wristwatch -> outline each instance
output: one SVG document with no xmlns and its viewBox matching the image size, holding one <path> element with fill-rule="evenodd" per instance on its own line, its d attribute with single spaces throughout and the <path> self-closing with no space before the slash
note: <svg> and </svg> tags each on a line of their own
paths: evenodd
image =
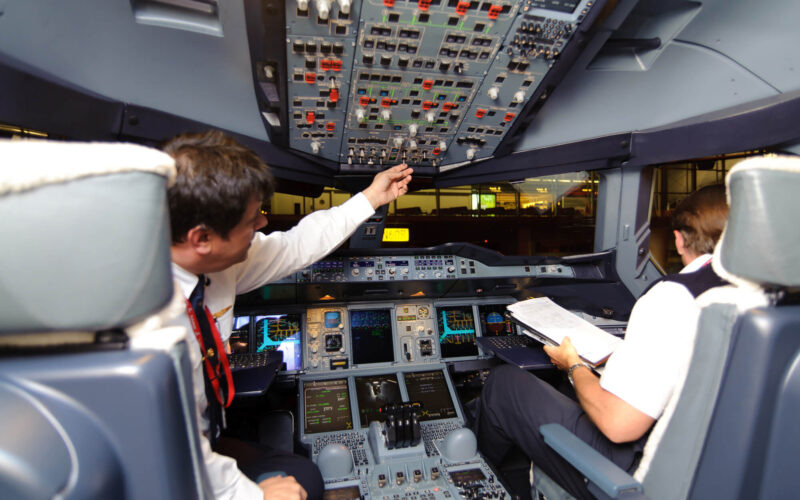
<svg viewBox="0 0 800 500">
<path fill-rule="evenodd" d="M 569 367 L 567 375 L 570 382 L 574 387 L 574 382 L 573 373 L 576 368 L 583 366 L 587 368 L 591 371 L 592 367 L 586 363 L 582 362 L 579 362 L 574 364 Z"/>
</svg>

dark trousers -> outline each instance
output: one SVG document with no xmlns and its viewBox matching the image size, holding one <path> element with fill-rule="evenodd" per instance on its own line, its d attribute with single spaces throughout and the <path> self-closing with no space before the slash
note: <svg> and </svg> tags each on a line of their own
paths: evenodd
<svg viewBox="0 0 800 500">
<path fill-rule="evenodd" d="M 478 449 L 494 464 L 498 466 L 514 446 L 518 446 L 537 466 L 574 496 L 578 498 L 592 498 L 582 475 L 548 446 L 539 431 L 541 425 L 547 423 L 559 423 L 620 467 L 629 472 L 637 466 L 646 437 L 632 443 L 618 444 L 612 443 L 599 431 L 576 401 L 563 394 L 531 373 L 510 365 L 503 365 L 493 370 L 486 382 L 481 397 L 480 412 L 477 424 Z"/>
<path fill-rule="evenodd" d="M 256 483 L 261 475 L 277 472 L 281 472 L 288 476 L 292 476 L 301 484 L 308 494 L 308 500 L 318 500 L 322 499 L 324 488 L 322 476 L 317 466 L 308 458 L 278 450 L 262 444 L 228 437 L 221 437 L 213 449 L 218 453 L 236 459 L 239 469 Z"/>
</svg>

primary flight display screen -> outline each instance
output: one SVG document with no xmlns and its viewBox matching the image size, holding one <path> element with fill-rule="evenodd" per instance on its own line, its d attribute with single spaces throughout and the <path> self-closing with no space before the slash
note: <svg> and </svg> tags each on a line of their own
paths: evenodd
<svg viewBox="0 0 800 500">
<path fill-rule="evenodd" d="M 419 415 L 419 420 L 423 421 L 458 417 L 442 370 L 422 372 L 408 372 L 403 374 L 406 387 L 408 393 L 409 401 L 422 403 Z"/>
<path fill-rule="evenodd" d="M 350 398 L 347 379 L 334 379 L 336 380 L 308 381 L 303 386 L 304 415 L 304 425 L 305 433 L 308 434 L 337 431 L 352 429 L 352 416 L 350 408 Z"/>
<path fill-rule="evenodd" d="M 243 316 L 234 316 L 233 329 L 229 340 L 232 352 L 235 353 L 245 353 L 249 352 L 250 336 L 250 325 L 251 319 L 249 315 Z"/>
<path fill-rule="evenodd" d="M 298 370 L 302 368 L 302 344 L 301 315 L 297 312 L 287 314 L 263 315 L 255 316 L 256 332 L 256 342 L 257 352 L 278 350 L 283 352 L 283 356 L 287 371 Z"/>
<path fill-rule="evenodd" d="M 401 403 L 402 399 L 396 374 L 386 374 L 382 375 L 355 377 L 355 383 L 359 414 L 362 427 L 366 427 L 373 421 L 385 422 L 385 416 L 380 412 L 380 408 L 391 403 Z"/>
<path fill-rule="evenodd" d="M 437 307 L 437 319 L 442 358 L 446 358 L 466 356 L 476 356 L 478 352 L 475 342 L 476 332 L 472 306 L 448 306 L 446 307 Z"/>
<path fill-rule="evenodd" d="M 516 334 L 516 330 L 515 326 L 511 320 L 505 317 L 506 304 L 491 304 L 489 305 L 478 305 L 479 317 L 483 336 L 507 336 Z"/>
<path fill-rule="evenodd" d="M 353 364 L 359 365 L 361 364 L 390 362 L 394 361 L 391 313 L 389 309 L 379 309 L 375 310 L 350 310 L 350 322 L 353 356 Z"/>
</svg>

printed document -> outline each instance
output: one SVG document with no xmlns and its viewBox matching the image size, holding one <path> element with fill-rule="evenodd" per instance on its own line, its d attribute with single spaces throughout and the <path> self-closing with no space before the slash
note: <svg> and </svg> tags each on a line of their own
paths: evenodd
<svg viewBox="0 0 800 500">
<path fill-rule="evenodd" d="M 522 325 L 523 332 L 541 342 L 552 345 L 559 345 L 567 335 L 582 359 L 595 366 L 603 363 L 622 340 L 590 323 L 558 305 L 546 297 L 541 297 L 518 302 L 507 306 L 508 310 L 514 319 Z"/>
</svg>

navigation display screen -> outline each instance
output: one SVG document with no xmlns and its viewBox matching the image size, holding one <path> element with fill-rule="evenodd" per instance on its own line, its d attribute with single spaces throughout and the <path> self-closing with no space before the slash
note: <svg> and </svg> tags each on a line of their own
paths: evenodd
<svg viewBox="0 0 800 500">
<path fill-rule="evenodd" d="M 385 415 L 379 412 L 380 408 L 391 403 L 401 403 L 402 399 L 396 374 L 386 374 L 384 375 L 355 377 L 355 382 L 359 414 L 362 427 L 366 427 L 373 421 L 385 422 Z"/>
<path fill-rule="evenodd" d="M 350 310 L 350 324 L 353 354 L 353 364 L 359 365 L 361 364 L 390 362 L 394 361 L 391 313 L 387 308 L 377 310 Z"/>
<path fill-rule="evenodd" d="M 422 407 L 419 413 L 419 420 L 423 421 L 458 417 L 443 373 L 441 370 L 422 372 L 409 372 L 403 374 L 409 398 L 411 402 L 420 402 Z"/>
<path fill-rule="evenodd" d="M 476 329 L 473 315 L 472 306 L 450 306 L 446 307 L 437 307 L 437 319 L 442 358 L 468 356 L 477 356 L 478 352 L 475 342 Z"/>
<path fill-rule="evenodd" d="M 257 352 L 278 350 L 283 352 L 283 357 L 287 371 L 298 370 L 302 368 L 302 346 L 301 315 L 297 312 L 287 314 L 263 315 L 255 316 L 256 332 L 256 342 Z"/>
<path fill-rule="evenodd" d="M 304 429 L 307 434 L 347 430 L 353 428 L 350 406 L 350 397 L 347 383 L 347 379 L 334 379 L 336 380 L 307 381 L 303 386 L 304 416 Z"/>
<path fill-rule="evenodd" d="M 233 329 L 229 340 L 232 352 L 235 353 L 245 353 L 249 352 L 250 336 L 250 315 L 244 316 L 234 316 Z"/>
<path fill-rule="evenodd" d="M 516 335 L 516 330 L 515 326 L 511 320 L 505 317 L 506 304 L 492 304 L 490 305 L 479 305 L 478 308 L 482 334 L 484 337 L 493 336 L 501 336 Z"/>
</svg>

